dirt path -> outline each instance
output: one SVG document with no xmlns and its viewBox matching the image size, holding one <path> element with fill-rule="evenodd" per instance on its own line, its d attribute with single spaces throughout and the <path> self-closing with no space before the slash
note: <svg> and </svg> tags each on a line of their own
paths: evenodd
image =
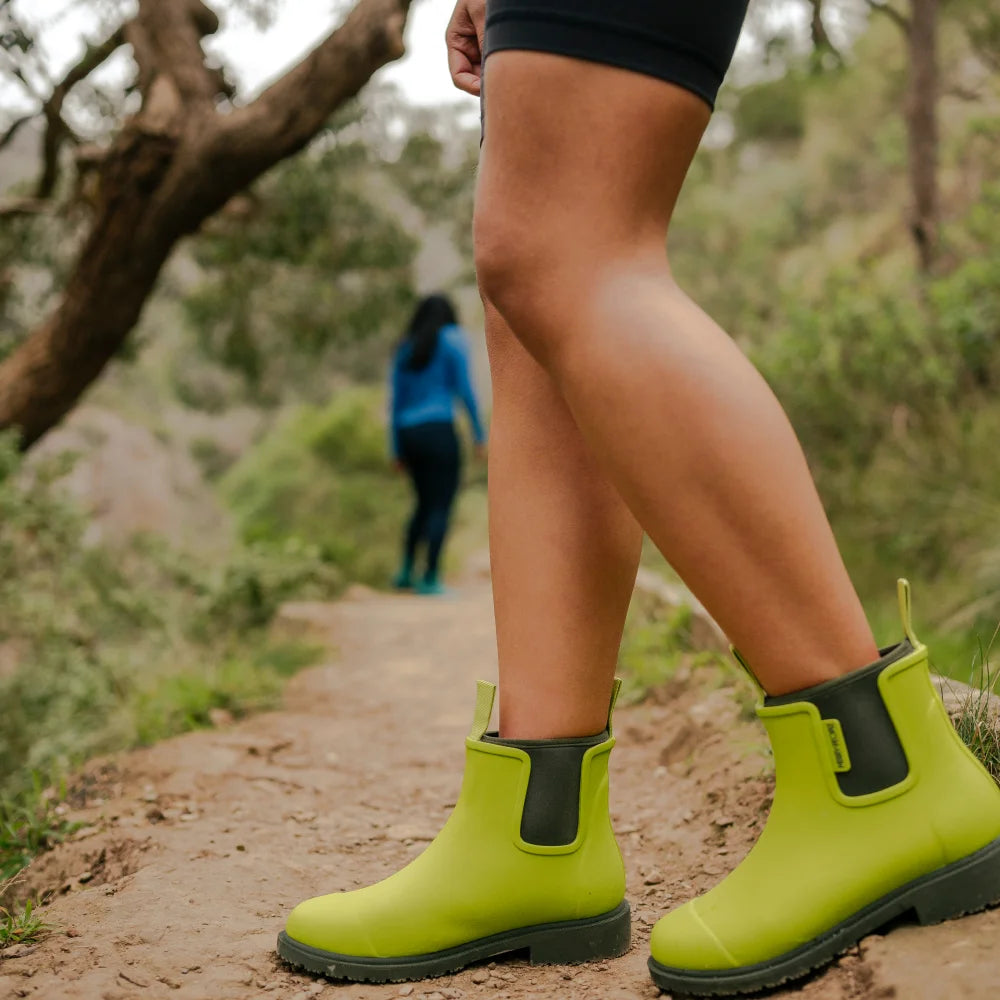
<svg viewBox="0 0 1000 1000">
<path fill-rule="evenodd" d="M 298 606 L 295 618 L 318 629 L 336 651 L 329 664 L 298 675 L 288 689 L 285 709 L 226 728 L 186 735 L 86 772 L 78 815 L 88 826 L 28 869 L 31 888 L 56 894 L 44 914 L 58 930 L 39 945 L 0 953 L 0 997 L 81 998 L 88 1000 L 227 1000 L 233 998 L 376 1000 L 405 996 L 427 1000 L 630 1000 L 658 997 L 645 972 L 649 928 L 659 914 L 712 884 L 741 858 L 762 823 L 769 800 L 761 730 L 741 720 L 727 678 L 709 673 L 676 681 L 654 700 L 617 712 L 618 748 L 613 759 L 612 808 L 627 866 L 634 919 L 634 949 L 622 959 L 585 968 L 532 967 L 513 960 L 425 983 L 381 986 L 334 985 L 289 972 L 273 955 L 274 939 L 290 906 L 310 894 L 355 887 L 382 877 L 415 855 L 443 822 L 458 790 L 476 677 L 495 675 L 488 582 L 468 581 L 450 601 L 366 595 L 334 605 Z M 827 973 L 791 993 L 815 1000 L 898 997 L 902 1000 L 995 999 L 1000 978 L 1000 910 L 931 929 L 900 928 L 887 937 L 871 937 Z"/>
</svg>

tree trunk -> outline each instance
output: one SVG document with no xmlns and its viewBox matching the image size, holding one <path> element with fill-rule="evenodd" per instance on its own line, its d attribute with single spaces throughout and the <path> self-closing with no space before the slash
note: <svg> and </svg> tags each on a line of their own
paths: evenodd
<svg viewBox="0 0 1000 1000">
<path fill-rule="evenodd" d="M 217 74 L 203 66 L 200 40 L 218 25 L 213 13 L 199 0 L 140 0 L 136 21 L 124 29 L 139 64 L 143 109 L 126 123 L 104 160 L 92 227 L 55 310 L 0 367 L 0 429 L 18 427 L 25 449 L 61 420 L 117 352 L 136 323 L 175 244 L 271 166 L 302 148 L 322 127 L 336 108 L 359 91 L 376 69 L 403 54 L 402 32 L 410 0 L 360 0 L 343 24 L 298 65 L 248 107 L 223 115 L 214 106 L 221 82 Z"/>
<path fill-rule="evenodd" d="M 925 272 L 931 271 L 936 257 L 938 232 L 938 186 L 937 175 L 939 140 L 937 110 L 940 86 L 937 47 L 939 0 L 911 0 L 911 15 L 907 34 L 910 66 L 910 77 L 905 116 L 908 142 L 908 164 L 911 192 L 911 230 L 916 246 L 920 268 Z"/>
</svg>

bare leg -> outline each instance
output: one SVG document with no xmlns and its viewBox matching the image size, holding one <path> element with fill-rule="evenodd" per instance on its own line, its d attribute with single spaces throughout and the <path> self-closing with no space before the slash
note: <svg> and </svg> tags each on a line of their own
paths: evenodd
<svg viewBox="0 0 1000 1000">
<path fill-rule="evenodd" d="M 875 643 L 837 549 L 795 435 L 767 385 L 730 339 L 679 290 L 671 276 L 663 246 L 676 197 L 709 115 L 703 102 L 685 90 L 635 73 L 540 53 L 503 51 L 489 57 L 485 140 L 477 199 L 477 265 L 482 293 L 554 380 L 594 457 L 644 528 L 750 661 L 769 693 L 786 693 L 839 675 L 877 658 Z M 498 578 L 498 607 L 504 607 L 509 589 L 530 585 L 532 574 L 547 571 L 536 553 L 529 569 Z M 536 694 L 507 691 L 507 711 L 518 717 L 513 702 Z M 583 623 L 580 615 L 553 626 L 568 634 Z M 535 670 L 549 671 L 551 664 L 535 656 Z M 501 650 L 501 681 L 508 682 Z M 594 587 L 577 577 L 576 587 Z"/>
<path fill-rule="evenodd" d="M 489 490 L 491 555 L 500 667 L 500 734 L 511 739 L 590 735 L 603 730 L 624 619 L 635 578 L 641 544 L 641 530 L 619 495 L 595 464 L 566 405 L 547 372 L 525 351 L 496 311 L 487 305 L 486 319 L 494 397 L 491 427 Z"/>
</svg>

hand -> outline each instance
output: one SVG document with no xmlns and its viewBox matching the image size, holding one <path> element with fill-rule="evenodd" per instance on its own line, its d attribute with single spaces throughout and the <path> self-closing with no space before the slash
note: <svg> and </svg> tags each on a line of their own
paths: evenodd
<svg viewBox="0 0 1000 1000">
<path fill-rule="evenodd" d="M 485 443 L 476 443 L 474 446 L 474 455 L 477 460 L 484 461 L 487 456 L 487 448 Z"/>
<path fill-rule="evenodd" d="M 458 0 L 447 29 L 445 38 L 448 51 L 449 72 L 456 87 L 474 96 L 480 96 L 482 75 L 482 54 L 486 7 L 486 0 Z"/>
<path fill-rule="evenodd" d="M 401 459 L 397 458 L 392 461 L 392 467 L 395 473 L 400 474 L 405 471 L 405 465 Z"/>
</svg>

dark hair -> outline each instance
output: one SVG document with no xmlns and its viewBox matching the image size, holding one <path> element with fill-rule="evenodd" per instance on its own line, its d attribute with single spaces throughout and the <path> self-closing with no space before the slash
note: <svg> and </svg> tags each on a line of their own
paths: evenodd
<svg viewBox="0 0 1000 1000">
<path fill-rule="evenodd" d="M 420 371 L 427 367 L 433 356 L 437 347 L 440 331 L 443 327 L 457 324 L 457 317 L 455 309 L 450 299 L 442 293 L 436 293 L 427 296 L 420 301 L 400 342 L 401 347 L 409 346 L 408 356 L 405 360 L 405 368 L 412 371 Z"/>
</svg>

